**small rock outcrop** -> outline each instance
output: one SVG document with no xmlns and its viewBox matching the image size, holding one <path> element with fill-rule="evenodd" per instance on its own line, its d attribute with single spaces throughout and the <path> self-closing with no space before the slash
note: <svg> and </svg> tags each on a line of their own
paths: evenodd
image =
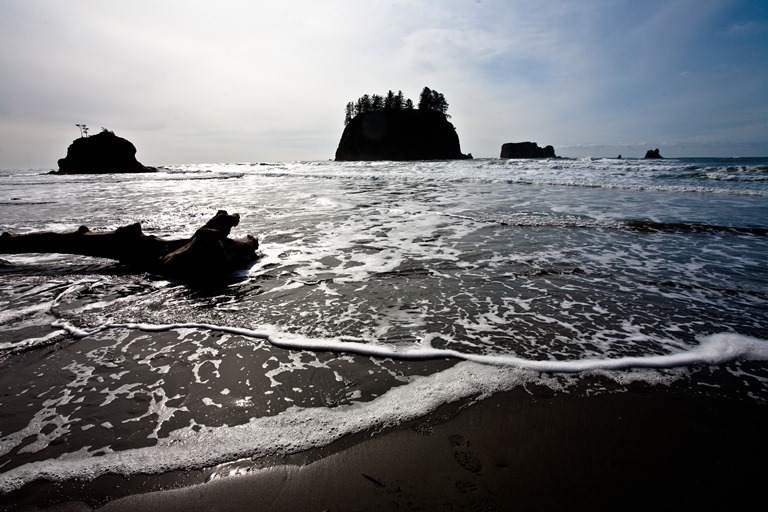
<svg viewBox="0 0 768 512">
<path fill-rule="evenodd" d="M 362 113 L 354 117 L 346 126 L 342 134 L 335 156 L 335 161 L 354 161 L 391 160 L 400 161 L 466 159 L 472 157 L 461 153 L 459 138 L 454 127 L 441 112 L 430 110 L 414 110 L 381 110 Z"/>
<path fill-rule="evenodd" d="M 555 153 L 553 146 L 549 145 L 543 148 L 539 147 L 537 143 L 533 142 L 516 142 L 502 144 L 500 158 L 506 158 L 510 159 L 519 158 L 526 158 L 530 159 L 543 158 L 558 158 Z"/>
<path fill-rule="evenodd" d="M 658 148 L 655 149 L 647 151 L 644 158 L 647 159 L 660 159 L 664 158 L 660 155 L 660 152 Z"/>
<path fill-rule="evenodd" d="M 154 168 L 145 166 L 136 160 L 136 148 L 129 140 L 116 136 L 112 131 L 104 130 L 98 134 L 74 140 L 68 148 L 66 157 L 58 160 L 59 169 L 57 174 L 94 174 L 117 173 L 152 172 Z"/>
</svg>

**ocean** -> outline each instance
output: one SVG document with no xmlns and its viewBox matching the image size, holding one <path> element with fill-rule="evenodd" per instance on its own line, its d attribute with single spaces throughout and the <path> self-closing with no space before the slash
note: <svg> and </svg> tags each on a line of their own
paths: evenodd
<svg viewBox="0 0 768 512">
<path fill-rule="evenodd" d="M 71 231 L 84 224 L 94 231 L 140 222 L 145 233 L 170 238 L 189 237 L 220 209 L 242 216 L 231 236 L 256 235 L 262 255 L 257 263 L 218 285 L 196 286 L 129 269 L 109 260 L 64 254 L 0 255 L 0 497 L 34 482 L 87 482 L 106 475 L 137 476 L 201 470 L 209 480 L 243 472 L 258 462 L 329 445 L 349 435 L 386 430 L 425 415 L 448 403 L 481 401 L 496 393 L 518 389 L 545 389 L 553 395 L 591 396 L 678 386 L 696 394 L 768 404 L 768 158 L 689 158 L 654 160 L 586 158 L 582 159 L 391 162 L 270 162 L 163 166 L 151 174 L 49 175 L 46 170 L 0 171 L 0 232 Z"/>
</svg>

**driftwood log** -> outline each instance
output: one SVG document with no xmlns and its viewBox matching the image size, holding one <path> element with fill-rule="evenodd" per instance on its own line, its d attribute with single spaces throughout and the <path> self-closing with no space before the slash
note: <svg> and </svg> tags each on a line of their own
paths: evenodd
<svg viewBox="0 0 768 512">
<path fill-rule="evenodd" d="M 75 254 L 112 259 L 142 270 L 183 279 L 202 280 L 215 279 L 250 266 L 259 258 L 257 238 L 249 235 L 238 239 L 228 238 L 232 228 L 239 223 L 240 216 L 221 210 L 189 239 L 167 240 L 144 234 L 139 223 L 124 226 L 108 232 L 92 232 L 85 225 L 69 233 L 42 232 L 23 234 L 12 234 L 5 232 L 0 235 L 0 254 L 45 253 Z"/>
</svg>

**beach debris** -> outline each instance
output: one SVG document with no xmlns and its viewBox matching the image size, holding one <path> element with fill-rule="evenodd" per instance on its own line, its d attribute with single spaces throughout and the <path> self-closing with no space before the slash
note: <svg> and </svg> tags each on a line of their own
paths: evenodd
<svg viewBox="0 0 768 512">
<path fill-rule="evenodd" d="M 229 238 L 230 230 L 239 224 L 240 218 L 238 213 L 230 214 L 221 210 L 195 233 L 190 239 L 162 239 L 152 235 L 144 235 L 140 222 L 120 227 L 112 231 L 94 232 L 84 225 L 75 231 L 66 233 L 44 232 L 13 234 L 5 232 L 0 235 L 0 254 L 47 253 L 73 254 L 112 259 L 141 270 L 187 280 L 200 280 L 217 279 L 233 272 L 247 268 L 259 259 L 257 238 L 250 235 L 237 239 Z"/>
<path fill-rule="evenodd" d="M 371 482 L 377 487 L 385 487 L 385 484 L 373 477 L 361 472 L 360 474 L 365 478 Z"/>
</svg>

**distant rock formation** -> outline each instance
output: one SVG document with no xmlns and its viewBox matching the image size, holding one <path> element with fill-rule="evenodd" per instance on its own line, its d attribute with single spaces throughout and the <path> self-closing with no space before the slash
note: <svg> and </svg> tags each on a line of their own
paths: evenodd
<svg viewBox="0 0 768 512">
<path fill-rule="evenodd" d="M 472 157 L 461 153 L 459 138 L 454 127 L 441 112 L 430 110 L 379 110 L 356 115 L 346 126 L 342 134 L 335 156 L 335 161 L 378 160 L 390 160 L 401 161 L 464 159 Z"/>
<path fill-rule="evenodd" d="M 500 158 L 507 158 L 511 159 L 516 158 L 527 158 L 531 159 L 538 158 L 558 158 L 555 153 L 553 146 L 549 145 L 543 148 L 539 147 L 537 143 L 533 142 L 518 142 L 514 143 L 504 143 L 501 148 Z"/>
<path fill-rule="evenodd" d="M 58 160 L 59 169 L 57 174 L 93 174 L 116 173 L 151 172 L 157 169 L 144 166 L 135 159 L 136 147 L 126 139 L 116 136 L 112 131 L 104 130 L 96 135 L 75 139 L 68 148 L 66 157 Z"/>
<path fill-rule="evenodd" d="M 655 149 L 647 151 L 644 158 L 647 159 L 662 159 L 663 157 L 661 156 L 658 148 Z"/>
</svg>

